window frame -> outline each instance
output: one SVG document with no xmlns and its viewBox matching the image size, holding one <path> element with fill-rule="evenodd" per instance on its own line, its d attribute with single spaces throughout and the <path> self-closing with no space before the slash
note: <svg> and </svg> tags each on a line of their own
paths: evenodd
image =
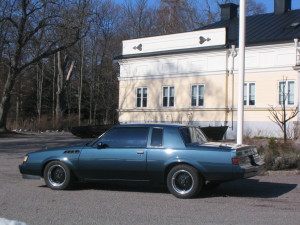
<svg viewBox="0 0 300 225">
<path fill-rule="evenodd" d="M 246 107 L 255 107 L 256 105 L 256 82 L 244 82 L 244 86 L 243 101 L 243 105 Z M 254 104 L 250 104 L 250 85 L 251 85 L 254 84 Z M 245 94 L 244 96 L 245 90 L 245 84 L 246 86 L 246 105 L 245 102 Z"/>
<path fill-rule="evenodd" d="M 136 98 L 135 107 L 138 108 L 147 108 L 148 106 L 148 87 L 137 87 L 136 90 Z M 139 99 L 138 94 L 138 90 L 141 89 L 141 96 L 139 100 L 138 97 Z M 144 97 L 144 90 L 145 88 L 147 93 L 146 97 Z M 143 102 L 144 98 L 146 99 L 146 105 L 144 106 Z M 138 105 L 138 101 L 140 105 L 139 107 Z"/>
<path fill-rule="evenodd" d="M 192 84 L 190 87 L 190 106 L 193 107 L 204 107 L 205 97 L 205 84 Z M 200 98 L 199 91 L 199 87 L 202 86 L 203 86 L 203 105 L 199 105 L 199 96 Z M 193 86 L 196 86 L 197 90 L 196 91 L 197 95 L 196 96 L 196 105 L 191 104 L 193 103 Z"/>
<path fill-rule="evenodd" d="M 166 86 L 162 86 L 162 107 L 166 108 L 170 108 L 175 107 L 175 86 L 167 85 Z M 164 92 L 164 88 L 167 88 L 168 89 L 167 94 L 168 92 L 167 99 L 167 106 L 164 106 L 164 97 L 165 99 Z M 174 105 L 170 106 L 170 101 L 171 95 L 170 97 L 171 89 L 172 87 L 174 91 L 173 93 L 174 93 L 173 100 L 173 104 Z"/>
<path fill-rule="evenodd" d="M 295 106 L 295 96 L 296 84 L 295 80 L 279 80 L 278 83 L 278 90 L 277 101 L 278 105 L 283 105 L 283 102 L 281 102 L 281 90 L 280 85 L 281 83 L 285 83 L 285 91 L 284 95 L 287 94 L 287 98 L 285 104 L 285 106 Z M 289 103 L 290 99 L 289 88 L 289 84 L 292 83 L 293 83 L 293 103 Z"/>
</svg>

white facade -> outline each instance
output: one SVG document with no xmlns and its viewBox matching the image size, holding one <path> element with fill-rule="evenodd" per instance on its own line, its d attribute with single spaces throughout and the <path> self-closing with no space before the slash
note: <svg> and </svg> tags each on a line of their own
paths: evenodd
<svg viewBox="0 0 300 225">
<path fill-rule="evenodd" d="M 120 65 L 120 92 L 119 119 L 121 123 L 144 122 L 170 122 L 199 124 L 202 126 L 229 125 L 227 137 L 232 138 L 236 135 L 236 127 L 238 64 L 238 50 L 233 47 L 225 49 L 226 33 L 225 28 L 215 29 L 145 38 L 123 41 L 123 58 L 118 60 Z M 293 104 L 287 105 L 288 112 L 292 110 L 299 104 L 300 97 L 299 88 L 300 74 L 293 68 L 296 64 L 296 51 L 294 40 L 290 40 L 290 42 L 264 45 L 246 46 L 245 73 L 245 83 L 255 86 L 255 94 L 251 93 L 251 98 L 255 97 L 255 105 L 245 105 L 245 133 L 254 136 L 281 136 L 278 126 L 270 120 L 269 107 L 274 106 L 280 109 L 279 98 L 279 82 L 286 78 L 294 85 Z M 195 107 L 191 105 L 191 85 L 200 84 L 205 85 L 204 98 L 204 105 Z M 175 90 L 175 103 L 173 107 L 164 107 L 162 101 L 162 86 L 172 86 Z M 147 107 L 136 107 L 136 91 L 137 87 L 148 87 L 147 100 Z M 292 121 L 299 121 L 299 116 Z"/>
</svg>

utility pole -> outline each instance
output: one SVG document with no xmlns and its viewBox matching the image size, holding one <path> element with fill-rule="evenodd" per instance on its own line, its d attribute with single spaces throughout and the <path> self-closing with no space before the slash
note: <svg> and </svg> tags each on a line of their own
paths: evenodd
<svg viewBox="0 0 300 225">
<path fill-rule="evenodd" d="M 240 0 L 240 7 L 239 28 L 239 71 L 238 92 L 238 111 L 237 132 L 237 144 L 242 146 L 243 142 L 243 138 L 244 116 L 244 87 L 245 65 L 245 49 L 246 21 L 246 17 L 245 13 L 246 5 L 246 0 Z"/>
</svg>

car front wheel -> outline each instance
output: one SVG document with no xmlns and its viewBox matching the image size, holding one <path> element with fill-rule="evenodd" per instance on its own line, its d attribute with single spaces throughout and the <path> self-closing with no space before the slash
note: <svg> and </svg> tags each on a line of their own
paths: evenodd
<svg viewBox="0 0 300 225">
<path fill-rule="evenodd" d="M 173 167 L 168 174 L 167 179 L 167 185 L 169 190 L 172 194 L 178 198 L 184 198 L 182 199 L 196 197 L 203 185 L 203 180 L 196 169 L 190 166 L 186 165 L 178 165 L 174 167 Z"/>
<path fill-rule="evenodd" d="M 57 190 L 63 190 L 69 188 L 72 182 L 72 178 L 70 169 L 63 163 L 58 161 L 54 161 L 47 164 L 44 170 L 44 178 L 46 185 L 52 189 Z"/>
</svg>

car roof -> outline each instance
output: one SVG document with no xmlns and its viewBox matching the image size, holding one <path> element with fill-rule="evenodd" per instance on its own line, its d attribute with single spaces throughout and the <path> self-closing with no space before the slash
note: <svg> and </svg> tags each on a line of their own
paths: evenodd
<svg viewBox="0 0 300 225">
<path fill-rule="evenodd" d="M 115 126 L 118 127 L 173 127 L 177 128 L 184 127 L 191 127 L 190 125 L 180 124 L 170 124 L 154 123 L 149 124 L 145 123 L 140 123 L 142 124 L 122 124 Z"/>
</svg>

